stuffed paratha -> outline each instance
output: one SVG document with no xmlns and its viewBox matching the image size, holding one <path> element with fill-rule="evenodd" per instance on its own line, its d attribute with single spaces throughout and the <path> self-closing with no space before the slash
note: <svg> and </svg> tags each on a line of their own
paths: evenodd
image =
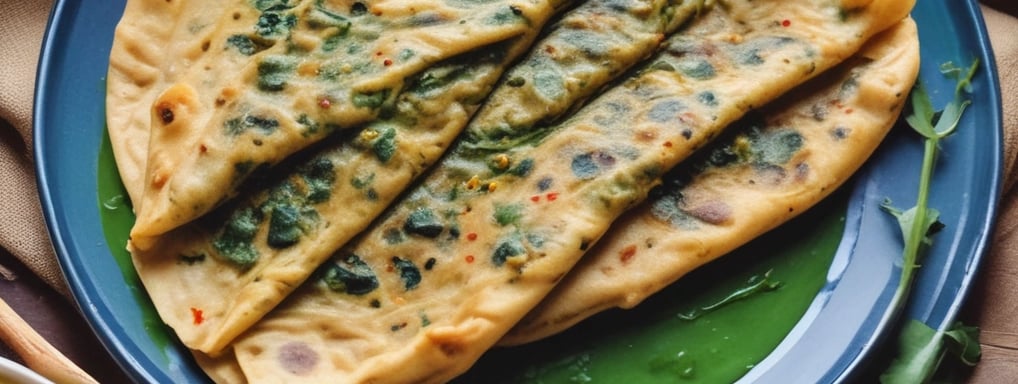
<svg viewBox="0 0 1018 384">
<path fill-rule="evenodd" d="M 135 263 L 145 286 L 164 319 L 188 346 L 213 353 L 270 309 L 334 251 L 368 225 L 409 182 L 435 160 L 462 129 L 466 121 L 511 56 L 472 55 L 446 66 L 439 65 L 408 86 L 407 97 L 402 98 L 395 117 L 373 123 L 355 137 L 338 137 L 329 141 L 319 154 L 301 162 L 284 181 L 269 183 L 239 202 L 228 205 L 207 218 L 159 237 L 150 250 L 134 249 Z M 665 28 L 665 14 L 674 26 L 703 7 L 699 0 L 674 4 L 658 0 L 632 3 L 627 9 L 612 1 L 590 1 L 579 6 L 554 25 L 538 45 L 555 48 L 560 54 L 551 58 L 545 49 L 524 59 L 492 96 L 497 99 L 522 99 L 515 94 L 534 94 L 535 81 L 516 84 L 512 78 L 534 78 L 535 68 L 589 84 L 588 89 L 568 90 L 554 99 L 534 98 L 526 106 L 535 120 L 553 117 L 554 104 L 573 103 L 651 53 L 661 39 L 661 28 Z M 587 21 L 593 13 L 600 24 L 586 33 L 601 42 L 596 45 L 616 59 L 609 65 L 603 65 L 604 55 L 582 54 L 582 49 L 569 41 L 582 28 L 592 27 Z M 489 54 L 521 51 L 528 42 L 516 45 L 492 47 Z M 203 321 L 195 325 L 192 310 L 201 312 Z M 475 121 L 491 121 L 483 110 Z M 488 128 L 471 128 L 475 132 L 483 132 Z"/>
<path fill-rule="evenodd" d="M 234 194 L 238 186 L 251 175 L 275 164 L 337 131 L 355 129 L 391 109 L 408 79 L 440 61 L 517 37 L 541 27 L 530 22 L 549 18 L 557 1 L 539 0 L 468 1 L 423 0 L 359 1 L 336 0 L 232 0 L 211 24 L 183 21 L 195 29 L 210 30 L 200 46 L 202 56 L 152 101 L 144 190 L 135 205 L 137 220 L 130 236 L 136 248 L 149 248 L 151 238 L 203 215 Z"/>
<path fill-rule="evenodd" d="M 666 37 L 672 35 L 679 27 L 713 6 L 714 0 L 638 0 L 621 2 L 613 0 L 589 0 L 550 27 L 549 36 L 533 46 L 526 58 L 506 73 L 502 85 L 485 101 L 467 132 L 476 139 L 497 140 L 504 136 L 518 136 L 544 125 L 552 123 L 571 109 L 577 109 L 586 98 L 599 92 L 609 82 L 621 76 L 632 66 L 655 52 Z"/>
<path fill-rule="evenodd" d="M 596 313 L 612 307 L 631 308 L 691 270 L 709 262 L 807 210 L 841 185 L 862 165 L 895 122 L 919 70 L 918 36 L 913 21 L 907 20 L 870 41 L 860 53 L 834 70 L 744 119 L 734 127 L 739 133 L 706 149 L 703 155 L 671 172 L 653 197 L 620 219 L 541 304 L 532 311 L 502 340 L 502 344 L 520 344 L 556 333 Z"/>
<path fill-rule="evenodd" d="M 107 78 L 106 109 L 108 131 L 120 175 L 132 203 L 139 203 L 144 185 L 145 167 L 148 151 L 150 113 L 152 101 L 164 90 L 186 72 L 188 67 L 203 59 L 203 42 L 215 31 L 211 28 L 196 28 L 213 23 L 217 15 L 223 14 L 231 3 L 224 1 L 191 1 L 131 0 L 126 3 L 123 18 L 117 26 L 110 55 L 110 62 Z M 224 60 L 234 56 L 225 56 Z"/>
<path fill-rule="evenodd" d="M 472 111 L 498 78 L 499 70 L 511 58 L 504 53 L 521 52 L 527 44 L 522 42 L 515 47 L 495 46 L 429 69 L 399 96 L 393 117 L 373 123 L 355 135 L 336 136 L 325 142 L 326 149 L 283 165 L 281 169 L 292 171 L 279 180 L 270 179 L 251 193 L 195 222 L 155 238 L 150 249 L 132 249 L 134 264 L 162 319 L 171 326 L 186 345 L 211 353 L 216 352 L 285 297 L 288 292 L 302 281 L 336 248 L 366 226 L 413 178 L 438 157 L 469 119 Z"/>
<path fill-rule="evenodd" d="M 726 1 L 722 11 L 707 14 L 626 82 L 609 90 L 559 125 L 492 140 L 467 135 L 426 179 L 367 231 L 320 269 L 320 274 L 300 287 L 283 304 L 235 341 L 232 352 L 221 357 L 235 360 L 249 381 L 441 382 L 459 374 L 545 296 L 622 211 L 643 199 L 664 171 L 672 167 L 754 105 L 761 105 L 851 55 L 871 36 L 905 18 L 913 3 L 892 1 L 852 2 L 848 8 L 826 1 L 755 1 Z"/>
</svg>

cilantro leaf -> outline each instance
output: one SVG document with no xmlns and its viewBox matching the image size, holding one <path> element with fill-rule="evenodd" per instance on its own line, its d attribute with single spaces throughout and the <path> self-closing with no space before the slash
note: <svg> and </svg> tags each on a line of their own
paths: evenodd
<svg viewBox="0 0 1018 384">
<path fill-rule="evenodd" d="M 973 326 L 966 326 L 958 321 L 953 328 L 943 333 L 948 337 L 947 349 L 954 355 L 958 357 L 961 362 L 968 366 L 974 366 L 981 360 L 981 350 L 979 340 L 980 328 Z"/>
<path fill-rule="evenodd" d="M 880 376 L 880 381 L 884 384 L 894 384 L 898 383 L 907 384 L 927 382 L 935 370 L 936 366 L 939 362 L 942 348 L 942 334 L 913 318 L 906 323 L 898 339 L 899 347 L 899 355 L 891 364 L 889 368 Z"/>
<path fill-rule="evenodd" d="M 886 211 L 896 217 L 903 234 L 907 234 L 915 232 L 924 234 L 919 239 L 915 240 L 920 242 L 919 246 L 923 246 L 927 247 L 933 244 L 931 236 L 944 227 L 943 223 L 939 221 L 940 212 L 933 208 L 928 208 L 926 214 L 922 216 L 923 222 L 916 222 L 916 215 L 917 209 L 916 207 L 903 211 L 892 206 L 890 200 L 885 200 L 881 207 Z M 912 227 L 917 225 L 921 228 L 916 229 Z"/>
<path fill-rule="evenodd" d="M 928 382 L 935 374 L 938 366 L 947 355 L 952 355 L 967 366 L 973 366 L 980 360 L 981 354 L 978 341 L 979 331 L 977 327 L 966 326 L 958 321 L 951 329 L 944 331 L 938 331 L 917 320 L 913 319 L 906 323 L 899 337 L 899 355 L 891 364 L 889 368 L 880 376 L 880 381 L 884 384 L 907 384 Z"/>
</svg>

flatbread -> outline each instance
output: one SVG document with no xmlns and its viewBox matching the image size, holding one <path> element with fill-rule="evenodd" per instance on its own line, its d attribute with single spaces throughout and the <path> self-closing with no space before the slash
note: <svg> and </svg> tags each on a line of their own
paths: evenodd
<svg viewBox="0 0 1018 384">
<path fill-rule="evenodd" d="M 337 136 L 324 143 L 327 148 L 312 155 L 294 159 L 294 164 L 281 166 L 286 176 L 279 180 L 271 179 L 263 186 L 198 221 L 157 237 L 149 249 L 132 249 L 132 256 L 139 275 L 163 320 L 174 329 L 185 345 L 210 353 L 218 352 L 233 338 L 279 302 L 337 248 L 369 224 L 402 189 L 438 157 L 466 124 L 477 104 L 490 90 L 504 65 L 513 58 L 497 51 L 523 52 L 528 42 L 520 42 L 516 47 L 496 46 L 429 69 L 398 99 L 395 116 L 372 123 L 354 136 Z"/>
<path fill-rule="evenodd" d="M 670 47 L 634 73 L 635 77 L 603 93 L 561 124 L 496 141 L 462 140 L 422 183 L 394 205 L 374 226 L 346 247 L 278 307 L 234 342 L 232 351 L 241 372 L 252 382 L 310 381 L 441 383 L 464 371 L 543 298 L 624 210 L 640 202 L 663 174 L 755 105 L 761 105 L 852 55 L 871 36 L 907 17 L 912 2 L 874 1 L 846 9 L 828 1 L 730 1 L 699 19 L 693 28 L 668 42 Z"/>
<path fill-rule="evenodd" d="M 501 341 L 504 345 L 521 344 L 557 333 L 596 313 L 614 307 L 631 308 L 685 274 L 729 252 L 807 210 L 841 185 L 864 163 L 896 121 L 918 73 L 920 57 L 915 23 L 910 19 L 872 39 L 861 52 L 834 71 L 807 84 L 735 125 L 740 133 L 710 147 L 691 164 L 685 164 L 671 173 L 654 197 L 621 218 L 602 239 L 539 306 L 534 309 Z"/>
<path fill-rule="evenodd" d="M 135 264 L 148 291 L 165 322 L 175 329 L 186 345 L 212 354 L 270 309 L 344 243 L 366 227 L 402 190 L 449 146 L 507 63 L 531 43 L 525 40 L 510 47 L 497 46 L 487 50 L 491 55 L 508 50 L 513 54 L 488 57 L 477 54 L 428 71 L 408 87 L 407 96 L 400 100 L 397 116 L 373 123 L 355 137 L 335 138 L 317 154 L 293 167 L 295 171 L 281 182 L 270 183 L 239 202 L 224 207 L 209 217 L 160 237 L 150 250 L 134 250 Z M 556 48 L 560 55 L 551 57 L 545 49 L 523 60 L 509 78 L 532 76 L 535 67 L 587 82 L 595 90 L 653 51 L 661 41 L 660 29 L 666 27 L 665 13 L 675 25 L 696 13 L 699 2 L 674 6 L 663 0 L 621 11 L 611 2 L 593 1 L 577 8 L 558 22 L 539 45 Z M 601 23 L 589 35 L 600 38 L 598 46 L 617 60 L 611 65 L 602 65 L 604 55 L 586 54 L 570 40 L 593 13 Z M 555 99 L 533 98 L 524 108 L 545 113 L 531 113 L 537 120 L 551 116 L 553 104 L 570 103 L 589 94 L 586 89 L 575 89 Z M 514 94 L 533 94 L 536 82 L 506 80 L 491 97 L 520 99 Z M 201 311 L 202 321 L 196 325 L 192 311 Z M 491 120 L 483 110 L 474 122 Z M 245 232 L 251 238 L 238 242 L 237 232 Z M 272 224 L 276 221 L 288 221 L 290 225 Z"/>
<path fill-rule="evenodd" d="M 137 220 L 130 235 L 135 247 L 148 248 L 152 238 L 203 215 L 234 194 L 245 179 L 336 132 L 357 128 L 392 107 L 408 78 L 445 59 L 517 37 L 540 27 L 530 22 L 547 18 L 558 0 L 449 1 L 434 0 L 354 2 L 345 0 L 233 0 L 212 24 L 194 27 L 213 30 L 202 43 L 202 65 L 192 66 L 164 90 L 151 104 L 151 119 L 144 188 L 140 201 L 135 201 Z"/>
<path fill-rule="evenodd" d="M 548 37 L 534 45 L 527 57 L 505 74 L 502 86 L 495 90 L 472 121 L 468 133 L 474 136 L 470 140 L 498 140 L 503 137 L 521 135 L 534 129 L 554 122 L 571 110 L 578 109 L 588 97 L 602 91 L 604 86 L 624 73 L 639 61 L 645 59 L 656 51 L 666 37 L 672 35 L 679 27 L 714 6 L 714 0 L 671 1 L 667 0 L 621 1 L 589 0 L 552 25 Z"/>
<path fill-rule="evenodd" d="M 150 114 L 151 103 L 160 93 L 203 57 L 202 44 L 213 29 L 196 27 L 211 24 L 215 17 L 224 13 L 229 1 L 192 1 L 130 0 L 126 4 L 123 17 L 117 26 L 111 50 L 107 82 L 106 104 L 107 126 L 119 173 L 131 201 L 138 204 L 144 185 L 145 167 L 148 150 Z"/>
</svg>

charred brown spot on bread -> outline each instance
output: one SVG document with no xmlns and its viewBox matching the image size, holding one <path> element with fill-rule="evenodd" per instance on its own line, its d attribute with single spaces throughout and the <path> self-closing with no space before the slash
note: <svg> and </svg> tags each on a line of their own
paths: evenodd
<svg viewBox="0 0 1018 384">
<path fill-rule="evenodd" d="M 152 182 L 152 186 L 156 188 L 160 188 L 164 186 L 169 177 L 167 173 L 163 172 L 157 172 L 153 177 Z"/>
<path fill-rule="evenodd" d="M 447 356 L 451 357 L 455 356 L 461 352 L 462 352 L 463 348 L 461 344 L 447 341 L 443 341 L 438 344 L 439 349 Z"/>
<path fill-rule="evenodd" d="M 173 112 L 172 104 L 165 102 L 157 105 L 157 111 L 161 122 L 166 125 L 170 124 L 174 121 L 175 117 L 174 110 Z"/>
<path fill-rule="evenodd" d="M 650 130 L 641 130 L 636 133 L 636 137 L 637 141 L 642 142 L 650 142 L 657 138 L 657 132 Z"/>
<path fill-rule="evenodd" d="M 236 88 L 228 87 L 224 87 L 221 92 L 219 96 L 215 99 L 216 106 L 222 106 L 237 96 L 239 92 Z"/>
</svg>

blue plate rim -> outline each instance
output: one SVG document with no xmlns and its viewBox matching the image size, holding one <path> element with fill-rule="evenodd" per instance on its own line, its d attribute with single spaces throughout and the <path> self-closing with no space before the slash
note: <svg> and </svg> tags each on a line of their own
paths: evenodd
<svg viewBox="0 0 1018 384">
<path fill-rule="evenodd" d="M 39 128 L 47 126 L 47 116 L 40 112 L 48 96 L 52 63 L 49 59 L 58 52 L 60 29 L 65 26 L 57 22 L 73 11 L 68 9 L 72 0 L 56 0 L 50 13 L 44 34 L 37 68 L 33 104 L 33 136 L 36 183 L 49 235 L 66 283 L 77 307 L 101 343 L 105 347 L 119 367 L 135 382 L 168 382 L 166 376 L 160 377 L 148 369 L 139 369 L 142 363 L 133 357 L 142 354 L 136 345 L 130 344 L 114 336 L 117 331 L 106 319 L 113 318 L 110 309 L 97 301 L 98 292 L 85 284 L 81 264 L 73 262 L 67 238 L 59 225 L 49 181 L 48 149 L 44 145 L 47 131 Z"/>
</svg>

